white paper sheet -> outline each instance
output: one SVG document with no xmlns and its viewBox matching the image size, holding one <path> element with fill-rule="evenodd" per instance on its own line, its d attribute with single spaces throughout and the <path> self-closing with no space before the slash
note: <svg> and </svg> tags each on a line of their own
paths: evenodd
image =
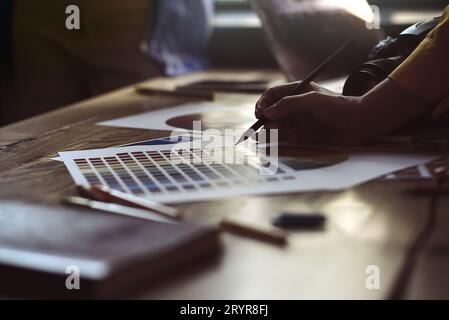
<svg viewBox="0 0 449 320">
<path fill-rule="evenodd" d="M 158 146 L 138 146 L 81 151 L 61 152 L 60 155 L 76 184 L 106 184 L 113 188 L 165 203 L 171 203 L 207 200 L 242 195 L 269 194 L 326 190 L 339 190 L 352 187 L 392 172 L 425 163 L 437 157 L 431 155 L 421 154 L 366 152 L 349 153 L 346 160 L 334 165 L 314 169 L 302 170 L 294 170 L 283 163 L 279 163 L 282 172 L 272 176 L 270 181 L 270 176 L 252 176 L 255 166 L 243 165 L 231 169 L 235 173 L 237 169 L 243 171 L 236 176 L 221 174 L 219 179 L 213 180 L 200 164 L 184 169 L 170 167 L 168 156 L 161 160 L 148 156 L 147 152 L 154 153 L 166 153 L 170 154 L 171 146 L 162 145 Z M 195 171 L 203 180 L 194 180 L 182 170 L 189 172 Z M 173 172 L 183 176 L 187 180 L 183 182 L 177 181 Z M 212 167 L 212 171 L 219 173 L 218 167 L 225 165 L 217 163 L 217 167 Z M 185 189 L 186 185 L 194 185 L 193 189 Z M 212 186 L 205 188 L 202 185 L 207 182 Z M 161 180 L 160 170 L 165 178 Z M 156 187 L 159 191 L 153 192 Z"/>
<path fill-rule="evenodd" d="M 112 148 L 119 148 L 128 146 L 147 145 L 159 145 L 166 144 L 171 145 L 169 144 L 178 143 L 175 141 L 188 141 L 188 139 L 201 139 L 201 134 L 193 134 L 193 133 L 186 136 L 181 135 L 177 136 L 167 136 L 159 138 L 152 139 L 139 141 L 111 147 Z M 62 159 L 58 156 L 50 158 L 50 160 L 63 162 L 62 161 Z"/>
<path fill-rule="evenodd" d="M 230 94 L 217 99 L 213 102 L 199 102 L 183 104 L 178 106 L 151 111 L 116 119 L 109 120 L 98 123 L 98 125 L 120 127 L 159 130 L 172 130 L 183 128 L 168 124 L 170 120 L 177 119 L 191 115 L 202 114 L 203 130 L 210 124 L 217 128 L 225 127 L 228 128 L 242 128 L 246 129 L 255 122 L 254 111 L 254 106 L 260 96 L 257 95 Z M 192 122 L 189 118 L 189 123 L 191 126 Z"/>
</svg>

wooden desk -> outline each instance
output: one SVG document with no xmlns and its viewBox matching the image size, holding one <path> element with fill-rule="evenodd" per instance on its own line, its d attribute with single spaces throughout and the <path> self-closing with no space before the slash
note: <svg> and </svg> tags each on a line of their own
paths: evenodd
<svg viewBox="0 0 449 320">
<path fill-rule="evenodd" d="M 204 223 L 216 223 L 219 218 L 232 213 L 253 211 L 262 219 L 268 219 L 283 210 L 322 211 L 329 217 L 324 231 L 293 231 L 288 247 L 282 248 L 227 233 L 223 234 L 224 252 L 219 261 L 199 269 L 180 270 L 178 277 L 156 284 L 148 283 L 148 290 L 136 298 L 227 299 L 270 299 L 349 298 L 376 299 L 389 297 L 403 269 L 407 252 L 428 219 L 429 198 L 405 196 L 403 189 L 411 183 L 395 181 L 369 183 L 354 189 L 336 193 L 307 193 L 287 196 L 253 197 L 240 197 L 218 201 L 178 205 L 186 211 L 188 220 Z M 95 122 L 163 107 L 169 107 L 186 100 L 181 98 L 138 96 L 130 87 L 5 127 L 0 129 L 0 198 L 59 205 L 61 196 L 75 194 L 74 184 L 63 164 L 49 159 L 58 151 L 107 147 L 134 141 L 168 135 L 166 132 L 96 126 Z M 449 231 L 448 198 L 438 202 L 438 218 L 436 230 L 427 247 L 419 253 L 415 271 L 402 297 L 407 298 L 449 298 Z M 366 269 L 370 264 L 380 267 L 381 285 L 380 290 L 368 290 L 365 285 Z M 217 72 L 211 74 L 236 76 L 236 72 Z"/>
</svg>

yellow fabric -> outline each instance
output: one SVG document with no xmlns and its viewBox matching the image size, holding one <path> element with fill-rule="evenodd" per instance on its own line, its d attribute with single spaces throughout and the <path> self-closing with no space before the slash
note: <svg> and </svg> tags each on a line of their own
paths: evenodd
<svg viewBox="0 0 449 320">
<path fill-rule="evenodd" d="M 429 104 L 434 106 L 445 100 L 449 95 L 449 6 L 447 6 L 437 27 L 431 31 L 422 43 L 418 47 L 389 77 L 401 86 L 418 98 Z"/>
</svg>

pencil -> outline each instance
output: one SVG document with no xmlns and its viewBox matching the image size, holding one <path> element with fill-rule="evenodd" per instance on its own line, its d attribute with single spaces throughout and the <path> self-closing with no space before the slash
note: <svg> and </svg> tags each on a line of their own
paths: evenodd
<svg viewBox="0 0 449 320">
<path fill-rule="evenodd" d="M 290 96 L 294 95 L 301 94 L 316 77 L 340 54 L 340 52 L 344 50 L 352 41 L 352 38 L 342 45 L 333 53 L 309 74 L 305 79 L 297 84 L 286 96 Z M 251 137 L 254 133 L 262 127 L 265 121 L 265 117 L 261 117 L 258 121 L 253 124 L 250 128 L 245 131 L 236 143 L 236 145 L 246 140 Z"/>
<path fill-rule="evenodd" d="M 267 226 L 261 225 L 246 221 L 236 218 L 228 217 L 221 220 L 220 225 L 223 229 L 243 235 L 262 240 L 274 243 L 280 245 L 287 245 L 287 234 L 281 230 L 274 227 Z"/>
<path fill-rule="evenodd" d="M 173 219 L 182 219 L 182 212 L 175 208 L 167 206 L 149 199 L 140 198 L 133 195 L 118 191 L 102 185 L 87 186 L 83 185 L 78 185 L 77 188 L 79 192 L 83 195 L 93 199 L 105 202 L 110 202 L 146 210 L 149 210 Z"/>
<path fill-rule="evenodd" d="M 114 203 L 108 203 L 100 201 L 93 200 L 82 197 L 76 197 L 72 196 L 70 197 L 66 197 L 60 200 L 64 204 L 77 206 L 84 207 L 104 212 L 113 213 L 130 217 L 153 221 L 168 223 L 175 223 L 176 220 L 165 218 L 153 212 L 146 210 L 139 209 Z"/>
</svg>

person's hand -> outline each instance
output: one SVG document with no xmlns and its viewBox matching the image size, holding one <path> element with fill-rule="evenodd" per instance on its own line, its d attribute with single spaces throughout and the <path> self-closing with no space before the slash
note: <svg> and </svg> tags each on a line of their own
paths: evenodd
<svg viewBox="0 0 449 320">
<path fill-rule="evenodd" d="M 338 145 L 356 145 L 365 143 L 370 136 L 369 131 L 369 124 L 365 123 L 365 118 L 359 98 L 327 94 L 315 91 L 312 91 L 305 94 L 287 97 L 283 98 L 273 105 L 264 109 L 263 114 L 266 120 L 264 125 L 265 129 L 278 129 L 279 140 L 293 140 L 312 143 L 318 143 Z"/>
<path fill-rule="evenodd" d="M 274 87 L 266 91 L 258 101 L 255 113 L 257 118 L 266 117 L 264 128 L 269 129 L 278 129 L 279 140 L 292 140 L 333 144 L 358 144 L 364 142 L 361 132 L 364 128 L 360 126 L 361 122 L 360 99 L 353 97 L 345 97 L 312 83 L 305 94 L 290 96 L 285 96 L 298 84 L 295 82 Z"/>
<path fill-rule="evenodd" d="M 258 119 L 263 116 L 263 110 L 271 106 L 287 95 L 300 83 L 298 82 L 292 82 L 273 87 L 266 90 L 262 96 L 261 96 L 256 104 L 255 110 L 255 114 Z M 305 92 L 315 91 L 316 92 L 326 93 L 330 95 L 338 95 L 334 92 L 322 87 L 312 81 Z"/>
<path fill-rule="evenodd" d="M 387 79 L 377 87 L 362 97 L 347 97 L 326 90 L 313 83 L 311 87 L 312 91 L 304 94 L 292 96 L 281 96 L 288 94 L 294 84 L 289 84 L 269 89 L 260 99 L 256 106 L 256 117 L 262 117 L 266 119 L 264 125 L 266 129 L 278 129 L 279 140 L 289 140 L 338 145 L 360 145 L 377 139 L 389 133 L 399 126 L 415 117 L 424 111 L 423 104 L 406 92 L 391 80 Z"/>
</svg>

